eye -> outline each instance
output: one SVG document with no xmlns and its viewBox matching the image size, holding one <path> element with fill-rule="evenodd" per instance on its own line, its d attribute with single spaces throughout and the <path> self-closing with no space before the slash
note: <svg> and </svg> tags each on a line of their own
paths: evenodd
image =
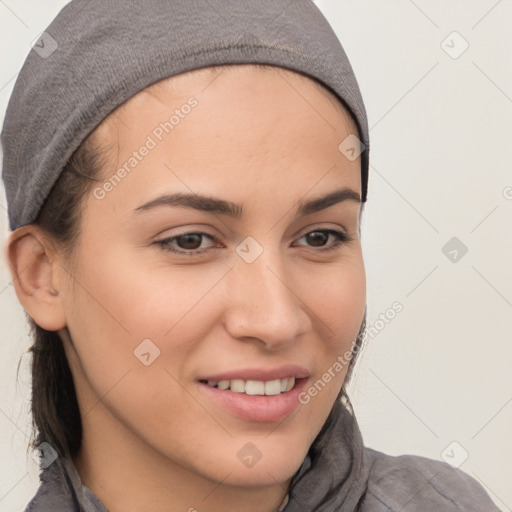
<svg viewBox="0 0 512 512">
<path fill-rule="evenodd" d="M 308 232 L 298 240 L 304 239 L 309 243 L 311 243 L 310 247 L 318 247 L 318 251 L 333 251 L 339 248 L 340 246 L 353 241 L 353 237 L 345 232 L 331 229 L 319 229 Z M 333 243 L 326 245 L 331 237 L 334 239 Z"/>
<path fill-rule="evenodd" d="M 207 251 L 209 247 L 205 248 L 202 244 L 205 238 L 209 239 L 214 242 L 219 243 L 221 242 L 215 237 L 203 232 L 189 232 L 157 241 L 156 244 L 160 246 L 164 250 L 184 255 L 189 255 L 191 256 L 203 253 Z"/>
</svg>

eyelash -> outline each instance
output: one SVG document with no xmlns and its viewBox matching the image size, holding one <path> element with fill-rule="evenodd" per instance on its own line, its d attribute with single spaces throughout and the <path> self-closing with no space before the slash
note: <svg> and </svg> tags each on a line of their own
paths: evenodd
<svg viewBox="0 0 512 512">
<path fill-rule="evenodd" d="M 221 242 L 216 237 L 207 233 L 192 231 L 154 242 L 158 245 L 165 251 L 180 254 L 178 255 L 193 256 L 207 252 L 210 248 L 199 250 L 191 250 L 187 251 L 182 249 L 178 250 L 171 248 L 170 242 L 189 235 L 198 235 L 210 238 L 213 242 L 217 243 Z M 312 233 L 316 233 L 318 232 L 332 234 L 336 239 L 335 243 L 327 247 L 321 247 L 315 250 L 325 253 L 336 250 L 342 245 L 352 242 L 354 237 L 344 232 L 331 229 L 316 229 L 306 233 L 298 239 L 300 239 Z"/>
</svg>

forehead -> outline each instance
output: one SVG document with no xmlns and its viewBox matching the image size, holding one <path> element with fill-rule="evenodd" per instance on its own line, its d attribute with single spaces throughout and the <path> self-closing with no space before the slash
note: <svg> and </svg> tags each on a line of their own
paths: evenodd
<svg viewBox="0 0 512 512">
<path fill-rule="evenodd" d="M 288 85 L 288 91 L 290 95 L 299 95 L 307 104 L 308 100 L 304 95 L 304 90 L 311 92 L 313 90 L 327 99 L 333 111 L 342 116 L 346 125 L 350 127 L 350 132 L 356 134 L 358 130 L 353 118 L 343 103 L 333 91 L 315 78 L 294 70 L 273 65 L 250 63 L 252 64 L 233 64 L 212 66 L 196 69 L 158 81 L 138 93 L 117 108 L 99 125 L 98 130 L 113 122 L 121 116 L 128 115 L 138 108 L 138 101 L 141 96 L 147 95 L 165 104 L 172 102 L 172 98 L 177 99 L 195 94 L 199 95 L 204 93 L 215 82 L 221 83 L 224 90 L 228 92 L 231 87 L 244 86 L 251 90 L 264 84 L 279 81 Z M 301 90 L 296 89 L 297 82 L 301 85 Z"/>
<path fill-rule="evenodd" d="M 108 179 L 123 166 L 123 175 L 129 174 L 111 197 L 120 199 L 124 195 L 150 195 L 151 189 L 165 187 L 207 192 L 218 196 L 219 187 L 235 200 L 244 195 L 258 197 L 258 193 L 290 199 L 315 187 L 318 193 L 343 185 L 352 185 L 353 190 L 360 191 L 360 160 L 350 161 L 339 151 L 339 144 L 350 134 L 357 134 L 355 123 L 341 103 L 333 94 L 313 79 L 283 68 L 236 65 L 201 69 L 166 79 L 151 86 L 133 97 L 101 124 L 96 135 L 103 146 L 109 147 L 109 161 L 104 170 L 104 178 Z M 149 144 L 153 147 L 139 161 L 135 153 Z M 195 103 L 193 108 L 188 106 L 192 97 Z"/>
</svg>

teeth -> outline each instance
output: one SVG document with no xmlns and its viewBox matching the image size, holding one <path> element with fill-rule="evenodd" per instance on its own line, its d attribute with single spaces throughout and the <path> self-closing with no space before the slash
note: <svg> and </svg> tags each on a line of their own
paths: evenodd
<svg viewBox="0 0 512 512">
<path fill-rule="evenodd" d="M 245 383 L 243 380 L 235 379 L 230 381 L 230 387 L 231 391 L 241 393 L 245 393 L 246 389 L 245 388 Z"/>
<path fill-rule="evenodd" d="M 265 383 L 264 388 L 265 395 L 277 395 L 281 393 L 281 383 L 279 379 L 277 380 L 270 381 Z"/>
<path fill-rule="evenodd" d="M 222 390 L 225 390 L 229 388 L 230 386 L 230 381 L 226 380 L 222 380 L 218 382 L 218 388 Z M 208 380 L 208 385 L 210 385 L 210 383 Z"/>
<path fill-rule="evenodd" d="M 248 395 L 259 395 L 274 396 L 291 390 L 295 384 L 295 377 L 289 377 L 291 378 L 278 379 L 271 381 L 263 381 L 234 379 L 230 381 L 226 380 L 217 381 L 211 380 L 207 381 L 208 386 L 217 388 L 223 390 L 230 390 L 237 393 L 244 393 Z"/>
<path fill-rule="evenodd" d="M 261 381 L 248 380 L 245 384 L 245 393 L 249 395 L 264 395 L 265 393 L 265 382 Z"/>
</svg>

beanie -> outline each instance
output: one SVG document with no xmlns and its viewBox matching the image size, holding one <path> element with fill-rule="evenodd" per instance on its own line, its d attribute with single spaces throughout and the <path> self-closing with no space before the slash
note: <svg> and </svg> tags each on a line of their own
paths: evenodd
<svg viewBox="0 0 512 512">
<path fill-rule="evenodd" d="M 3 154 L 2 176 L 6 192 L 10 229 L 15 229 L 35 221 L 52 188 L 72 154 L 109 113 L 146 87 L 162 79 L 199 68 L 227 64 L 257 63 L 279 66 L 305 74 L 319 81 L 336 95 L 352 116 L 358 129 L 359 137 L 344 143 L 339 148 L 350 160 L 361 156 L 362 201 L 366 202 L 369 161 L 369 137 L 366 113 L 356 78 L 345 52 L 331 26 L 312 0 L 74 0 L 65 6 L 33 45 L 18 76 L 8 104 L 1 135 Z"/>
</svg>

